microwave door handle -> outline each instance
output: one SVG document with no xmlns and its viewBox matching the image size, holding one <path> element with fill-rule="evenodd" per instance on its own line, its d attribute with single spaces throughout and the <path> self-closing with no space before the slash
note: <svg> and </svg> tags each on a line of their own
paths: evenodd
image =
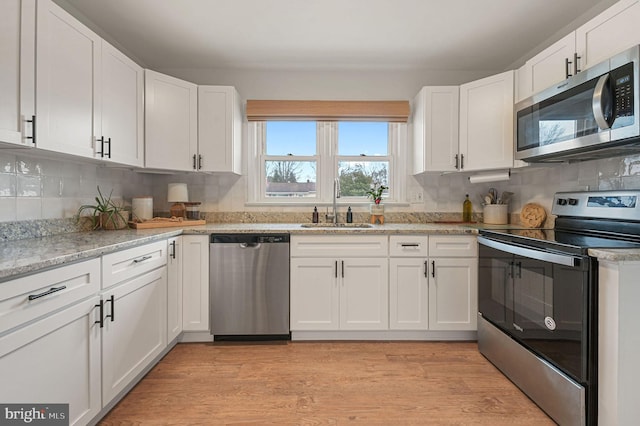
<svg viewBox="0 0 640 426">
<path fill-rule="evenodd" d="M 504 243 L 489 239 L 479 236 L 477 239 L 480 244 L 508 253 L 547 262 L 573 267 L 578 266 L 579 262 L 579 258 L 572 256 L 546 252 L 519 246 Z"/>
<path fill-rule="evenodd" d="M 592 101 L 592 108 L 595 120 L 598 126 L 601 130 L 605 130 L 610 128 L 611 124 L 609 123 L 604 115 L 604 109 L 603 100 L 608 98 L 604 96 L 604 91 L 609 78 L 609 74 L 605 74 L 600 77 L 595 87 L 593 96 Z"/>
</svg>

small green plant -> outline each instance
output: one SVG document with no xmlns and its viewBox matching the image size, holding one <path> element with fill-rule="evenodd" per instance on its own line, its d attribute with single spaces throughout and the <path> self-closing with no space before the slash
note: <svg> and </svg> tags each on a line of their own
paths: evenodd
<svg viewBox="0 0 640 426">
<path fill-rule="evenodd" d="M 372 187 L 368 190 L 365 193 L 368 197 L 372 199 L 377 206 L 382 200 L 382 195 L 385 190 L 390 189 L 386 186 L 382 185 L 378 185 L 378 183 L 374 183 Z"/>
<path fill-rule="evenodd" d="M 97 190 L 99 195 L 95 197 L 95 204 L 89 205 L 83 205 L 79 207 L 76 217 L 79 222 L 83 218 L 90 218 L 93 229 L 121 229 L 127 227 L 127 221 L 123 214 L 124 207 L 115 204 L 111 198 L 112 190 L 108 197 L 103 196 L 98 185 Z M 86 211 L 91 212 L 87 215 L 81 216 Z"/>
</svg>

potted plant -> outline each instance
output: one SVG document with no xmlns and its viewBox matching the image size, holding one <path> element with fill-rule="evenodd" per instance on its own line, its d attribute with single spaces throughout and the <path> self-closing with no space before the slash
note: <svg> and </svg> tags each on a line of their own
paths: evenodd
<svg viewBox="0 0 640 426">
<path fill-rule="evenodd" d="M 373 200 L 374 204 L 370 205 L 370 210 L 371 214 L 378 215 L 382 215 L 384 211 L 384 206 L 381 204 L 383 192 L 388 189 L 388 187 L 377 183 L 374 183 L 370 189 L 365 192 L 366 195 Z"/>
<path fill-rule="evenodd" d="M 91 220 L 92 229 L 104 229 L 108 230 L 123 229 L 128 227 L 128 222 L 127 220 L 128 214 L 123 206 L 117 205 L 111 198 L 112 190 L 108 197 L 104 197 L 98 185 L 97 189 L 98 195 L 95 199 L 96 203 L 91 205 L 83 205 L 79 207 L 76 217 L 79 222 L 83 217 Z M 91 214 L 81 216 L 85 211 L 89 211 Z"/>
</svg>

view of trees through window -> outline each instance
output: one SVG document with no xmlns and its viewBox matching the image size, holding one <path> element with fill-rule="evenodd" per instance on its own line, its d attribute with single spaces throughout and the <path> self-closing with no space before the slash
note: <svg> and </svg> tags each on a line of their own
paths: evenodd
<svg viewBox="0 0 640 426">
<path fill-rule="evenodd" d="M 316 185 L 319 179 L 324 178 L 323 182 L 330 182 L 335 176 L 339 177 L 341 185 L 341 193 L 343 197 L 366 197 L 366 191 L 374 185 L 382 185 L 389 186 L 389 170 L 388 123 L 370 122 L 339 122 L 337 126 L 337 156 L 322 160 L 334 162 L 336 168 L 331 176 L 318 177 L 319 152 L 325 152 L 320 144 L 329 142 L 317 139 L 317 122 L 304 122 L 270 121 L 266 124 L 264 167 L 266 182 L 265 197 L 317 197 Z"/>
</svg>

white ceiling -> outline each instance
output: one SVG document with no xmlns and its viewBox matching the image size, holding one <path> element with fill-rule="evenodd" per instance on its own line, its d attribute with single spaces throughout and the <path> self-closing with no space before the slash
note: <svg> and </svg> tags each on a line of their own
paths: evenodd
<svg viewBox="0 0 640 426">
<path fill-rule="evenodd" d="M 500 70 L 506 68 L 593 7 L 613 0 L 57 0 L 63 4 L 68 3 L 151 69 L 171 68 L 366 69 Z"/>
</svg>

